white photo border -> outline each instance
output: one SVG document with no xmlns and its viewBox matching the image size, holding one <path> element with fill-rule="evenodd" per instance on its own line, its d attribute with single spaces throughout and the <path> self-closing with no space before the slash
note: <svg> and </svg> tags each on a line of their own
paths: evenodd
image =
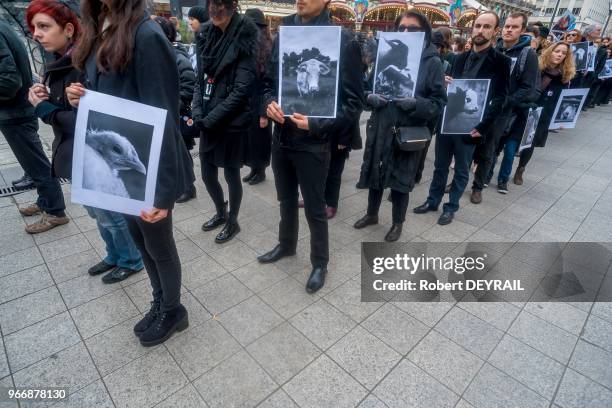
<svg viewBox="0 0 612 408">
<path fill-rule="evenodd" d="M 480 117 L 479 122 L 481 122 L 484 116 L 485 110 L 487 109 L 487 105 L 488 95 L 490 91 L 490 87 L 491 81 L 490 79 L 455 79 L 452 81 L 486 81 L 487 85 L 484 102 Z M 446 124 L 445 118 L 448 104 L 444 109 L 443 114 L 441 129 L 440 134 L 468 134 L 461 132 L 444 132 L 444 127 Z"/>
<path fill-rule="evenodd" d="M 577 89 L 563 89 L 557 101 L 552 117 L 551 122 L 549 126 L 549 130 L 559 129 L 562 127 L 565 129 L 574 129 L 583 106 L 586 100 L 587 95 L 589 91 L 589 88 L 579 88 Z M 571 122 L 554 122 L 560 108 L 561 103 L 566 96 L 582 96 L 582 98 L 573 121 Z"/>
</svg>

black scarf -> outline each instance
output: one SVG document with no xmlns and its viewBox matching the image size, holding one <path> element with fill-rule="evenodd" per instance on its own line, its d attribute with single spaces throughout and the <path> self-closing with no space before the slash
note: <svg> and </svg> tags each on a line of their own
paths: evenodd
<svg viewBox="0 0 612 408">
<path fill-rule="evenodd" d="M 201 57 L 201 63 L 203 72 L 207 74 L 207 76 L 213 78 L 219 66 L 222 62 L 226 53 L 241 31 L 240 17 L 238 13 L 234 13 L 229 24 L 224 32 L 218 28 L 213 26 L 209 33 L 209 36 L 203 49 Z"/>
</svg>

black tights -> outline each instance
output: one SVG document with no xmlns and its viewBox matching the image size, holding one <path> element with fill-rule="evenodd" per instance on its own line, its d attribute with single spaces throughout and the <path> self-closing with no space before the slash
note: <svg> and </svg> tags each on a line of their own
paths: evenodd
<svg viewBox="0 0 612 408">
<path fill-rule="evenodd" d="M 394 224 L 404 223 L 407 210 L 409 198 L 409 194 L 400 192 L 395 190 L 391 190 L 392 208 L 392 219 Z M 384 190 L 369 189 L 368 198 L 368 204 L 367 215 L 377 215 L 381 204 Z"/>
<path fill-rule="evenodd" d="M 237 167 L 225 168 L 224 169 L 225 179 L 228 185 L 229 193 L 229 218 L 232 222 L 237 220 L 242 198 L 243 191 L 240 176 L 240 169 Z M 205 186 L 215 205 L 218 214 L 222 214 L 225 206 L 224 194 L 218 179 L 218 167 L 210 163 L 202 163 L 202 176 Z"/>
<path fill-rule="evenodd" d="M 521 167 L 526 167 L 532 156 L 533 155 L 534 147 L 532 146 L 531 148 L 525 149 L 520 153 L 520 157 L 518 166 Z"/>
</svg>

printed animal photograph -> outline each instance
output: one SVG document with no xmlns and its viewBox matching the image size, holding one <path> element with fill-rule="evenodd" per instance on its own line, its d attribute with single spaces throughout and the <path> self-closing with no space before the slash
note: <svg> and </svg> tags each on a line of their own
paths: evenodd
<svg viewBox="0 0 612 408">
<path fill-rule="evenodd" d="M 579 106 L 582 98 L 579 96 L 566 96 L 561 102 L 559 110 L 554 120 L 558 123 L 573 122 L 575 118 L 579 111 Z"/>
<path fill-rule="evenodd" d="M 589 46 L 587 41 L 578 43 L 571 44 L 572 52 L 574 56 L 575 61 L 576 71 L 586 71 L 588 68 L 588 50 Z"/>
<path fill-rule="evenodd" d="M 454 79 L 447 89 L 448 102 L 444 110 L 442 126 L 441 132 L 447 134 L 468 134 L 482 119 L 486 105 L 490 81 L 489 79 Z"/>
<path fill-rule="evenodd" d="M 286 117 L 297 112 L 310 117 L 329 118 L 336 118 L 339 59 L 340 55 L 341 27 L 336 26 L 281 26 L 279 36 L 279 73 L 279 104 Z"/>
<path fill-rule="evenodd" d="M 561 93 L 554 111 L 549 129 L 555 129 L 564 128 L 569 129 L 574 128 L 589 90 L 587 87 L 583 89 L 564 89 Z"/>
<path fill-rule="evenodd" d="M 602 71 L 599 75 L 600 80 L 601 79 L 604 79 L 612 77 L 612 59 L 607 59 L 603 70 Z"/>
<path fill-rule="evenodd" d="M 375 72 L 375 79 L 373 92 L 391 100 L 403 99 L 409 97 L 413 97 L 417 80 L 423 46 L 424 36 L 424 32 L 382 32 L 380 38 L 378 48 Z"/>
<path fill-rule="evenodd" d="M 543 107 L 539 107 L 535 109 L 531 108 L 528 115 L 525 128 L 521 142 L 518 151 L 519 154 L 522 150 L 530 148 L 533 144 L 533 142 L 538 124 L 541 114 Z"/>
<path fill-rule="evenodd" d="M 587 62 L 587 69 L 589 72 L 593 72 L 595 68 L 595 61 L 596 57 L 597 47 L 596 47 L 592 45 L 588 47 Z"/>
</svg>

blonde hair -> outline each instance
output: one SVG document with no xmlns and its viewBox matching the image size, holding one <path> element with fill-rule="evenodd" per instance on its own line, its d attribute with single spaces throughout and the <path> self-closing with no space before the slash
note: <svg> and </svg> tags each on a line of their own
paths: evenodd
<svg viewBox="0 0 612 408">
<path fill-rule="evenodd" d="M 567 49 L 567 53 L 563 62 L 559 67 L 562 76 L 561 83 L 567 84 L 576 74 L 575 64 L 573 54 L 570 45 L 566 42 L 561 41 L 553 44 L 543 50 L 539 60 L 539 67 L 540 71 L 544 71 L 549 68 L 552 68 L 551 57 L 554 50 L 560 46 L 565 46 Z"/>
</svg>

